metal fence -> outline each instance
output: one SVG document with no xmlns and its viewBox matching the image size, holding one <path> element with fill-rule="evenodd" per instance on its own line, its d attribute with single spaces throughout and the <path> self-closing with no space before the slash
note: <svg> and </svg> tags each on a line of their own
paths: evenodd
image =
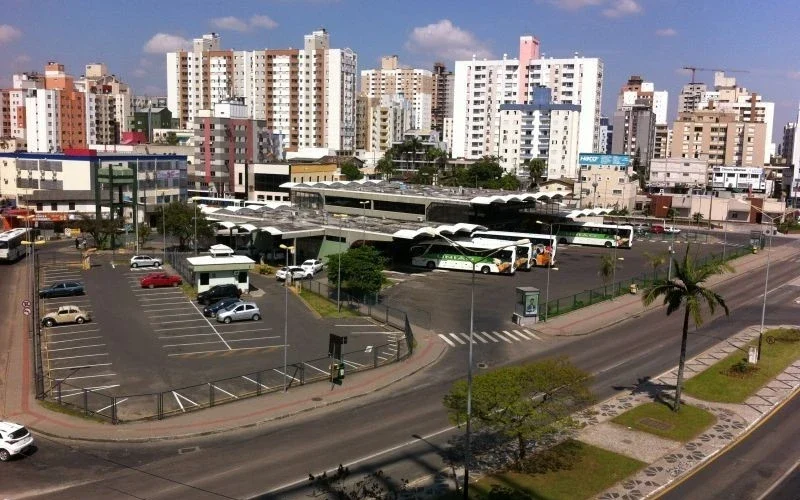
<svg viewBox="0 0 800 500">
<path fill-rule="evenodd" d="M 115 424 L 140 420 L 155 420 L 215 406 L 229 402 L 290 389 L 294 387 L 329 379 L 331 370 L 330 364 L 334 362 L 333 358 L 325 357 L 289 364 L 285 372 L 283 365 L 193 385 L 158 392 L 141 394 L 119 394 L 71 385 L 69 380 L 49 379 L 47 384 L 51 388 L 45 396 L 61 405 L 69 407 L 86 415 L 101 418 Z M 404 338 L 373 347 L 367 350 L 362 349 L 342 353 L 346 373 L 360 372 L 403 360 L 411 354 L 414 343 L 408 331 Z"/>
<path fill-rule="evenodd" d="M 631 293 L 631 285 L 635 285 L 639 290 L 651 285 L 654 281 L 666 279 L 669 271 L 667 266 L 662 266 L 657 270 L 643 273 L 639 275 L 619 281 L 546 302 L 547 317 L 550 318 L 604 301 L 613 299 L 618 296 Z M 724 257 L 725 262 L 753 252 L 752 248 L 734 247 L 726 251 Z M 715 260 L 719 261 L 723 260 L 723 254 L 713 254 L 694 259 L 695 264 L 700 265 Z"/>
<path fill-rule="evenodd" d="M 165 260 L 182 278 L 185 283 L 193 284 L 195 283 L 193 270 L 186 259 L 195 256 L 194 252 L 167 251 L 165 254 Z"/>
</svg>

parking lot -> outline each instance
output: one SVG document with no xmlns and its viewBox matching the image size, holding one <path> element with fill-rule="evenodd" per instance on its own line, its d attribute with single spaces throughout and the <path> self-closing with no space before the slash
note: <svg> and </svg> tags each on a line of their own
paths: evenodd
<svg viewBox="0 0 800 500">
<path fill-rule="evenodd" d="M 62 380 L 61 397 L 68 402 L 80 405 L 84 387 L 102 393 L 90 395 L 89 406 L 106 414 L 115 403 L 119 418 L 135 418 L 153 414 L 157 407 L 165 413 L 185 411 L 208 403 L 276 389 L 314 379 L 327 377 L 329 373 L 328 334 L 333 333 L 349 337 L 343 349 L 348 370 L 361 369 L 395 360 L 399 353 L 397 346 L 403 334 L 366 318 L 320 320 L 293 294 L 289 292 L 287 305 L 285 290 L 273 277 L 255 277 L 258 289 L 242 299 L 257 302 L 263 319 L 225 324 L 203 316 L 201 306 L 191 299 L 178 287 L 143 289 L 138 281 L 153 268 L 131 268 L 118 258 L 112 267 L 109 257 L 98 257 L 88 271 L 52 263 L 41 265 L 42 286 L 65 280 L 76 280 L 85 283 L 86 295 L 42 300 L 42 314 L 52 311 L 63 305 L 76 305 L 89 311 L 93 318 L 91 322 L 43 328 L 44 367 L 52 388 Z M 283 369 L 284 327 L 287 332 L 287 370 Z M 284 311 L 288 304 L 288 324 Z M 169 396 L 156 396 L 167 391 Z"/>
<path fill-rule="evenodd" d="M 458 349 L 467 347 L 464 335 L 469 333 L 469 310 L 472 275 L 468 272 L 407 268 L 405 274 L 392 274 L 397 284 L 384 292 L 384 303 L 407 311 L 413 322 L 418 317 L 426 321 L 430 318 L 431 327 L 449 348 Z M 485 348 L 510 348 L 545 345 L 549 339 L 543 338 L 538 339 L 512 323 L 515 287 L 532 286 L 541 289 L 540 302 L 544 303 L 546 295 L 548 268 L 535 268 L 529 272 L 519 271 L 512 276 L 500 275 L 476 275 L 474 330 L 488 342 L 484 343 L 478 338 L 475 342 Z M 599 272 L 601 255 L 616 252 L 605 248 L 559 244 L 556 269 L 550 270 L 550 300 L 568 296 L 604 285 Z M 687 245 L 686 241 L 661 234 L 635 240 L 633 249 L 616 249 L 617 266 L 615 279 L 619 281 L 653 271 L 646 255 L 666 254 L 668 247 L 672 244 L 676 258 L 681 256 Z M 722 253 L 723 242 L 713 236 L 691 244 L 692 254 L 698 256 Z M 726 244 L 730 250 L 747 244 L 749 235 L 731 233 Z M 659 271 L 666 272 L 666 263 Z"/>
</svg>

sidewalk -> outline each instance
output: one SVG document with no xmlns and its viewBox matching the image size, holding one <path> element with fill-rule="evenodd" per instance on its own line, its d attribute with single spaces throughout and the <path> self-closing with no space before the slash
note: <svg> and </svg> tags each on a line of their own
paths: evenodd
<svg viewBox="0 0 800 500">
<path fill-rule="evenodd" d="M 637 294 L 622 295 L 610 301 L 605 301 L 550 319 L 546 322 L 538 322 L 530 329 L 544 334 L 554 336 L 567 336 L 586 335 L 640 315 L 648 311 L 662 307 L 662 301 L 657 301 L 646 308 L 642 303 L 641 289 Z M 757 254 L 748 255 L 729 262 L 734 267 L 735 272 L 712 277 L 707 283 L 714 286 L 759 268 L 765 267 L 767 260 L 767 251 L 761 251 Z M 800 251 L 798 245 L 800 238 L 794 238 L 794 242 L 772 249 L 770 258 L 772 263 L 797 255 Z"/>
</svg>

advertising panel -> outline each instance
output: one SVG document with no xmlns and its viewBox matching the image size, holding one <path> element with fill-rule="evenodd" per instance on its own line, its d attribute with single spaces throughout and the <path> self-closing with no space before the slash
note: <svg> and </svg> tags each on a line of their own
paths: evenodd
<svg viewBox="0 0 800 500">
<path fill-rule="evenodd" d="M 579 153 L 579 165 L 602 165 L 628 167 L 632 161 L 632 157 L 629 155 L 607 154 L 583 153 Z"/>
</svg>

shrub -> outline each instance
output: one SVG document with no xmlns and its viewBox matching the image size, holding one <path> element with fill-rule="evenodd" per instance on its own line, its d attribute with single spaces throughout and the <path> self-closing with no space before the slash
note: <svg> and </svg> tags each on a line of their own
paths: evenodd
<svg viewBox="0 0 800 500">
<path fill-rule="evenodd" d="M 758 371 L 758 367 L 744 360 L 741 360 L 731 366 L 727 371 L 726 375 L 737 378 L 744 378 L 754 372 Z"/>
</svg>

